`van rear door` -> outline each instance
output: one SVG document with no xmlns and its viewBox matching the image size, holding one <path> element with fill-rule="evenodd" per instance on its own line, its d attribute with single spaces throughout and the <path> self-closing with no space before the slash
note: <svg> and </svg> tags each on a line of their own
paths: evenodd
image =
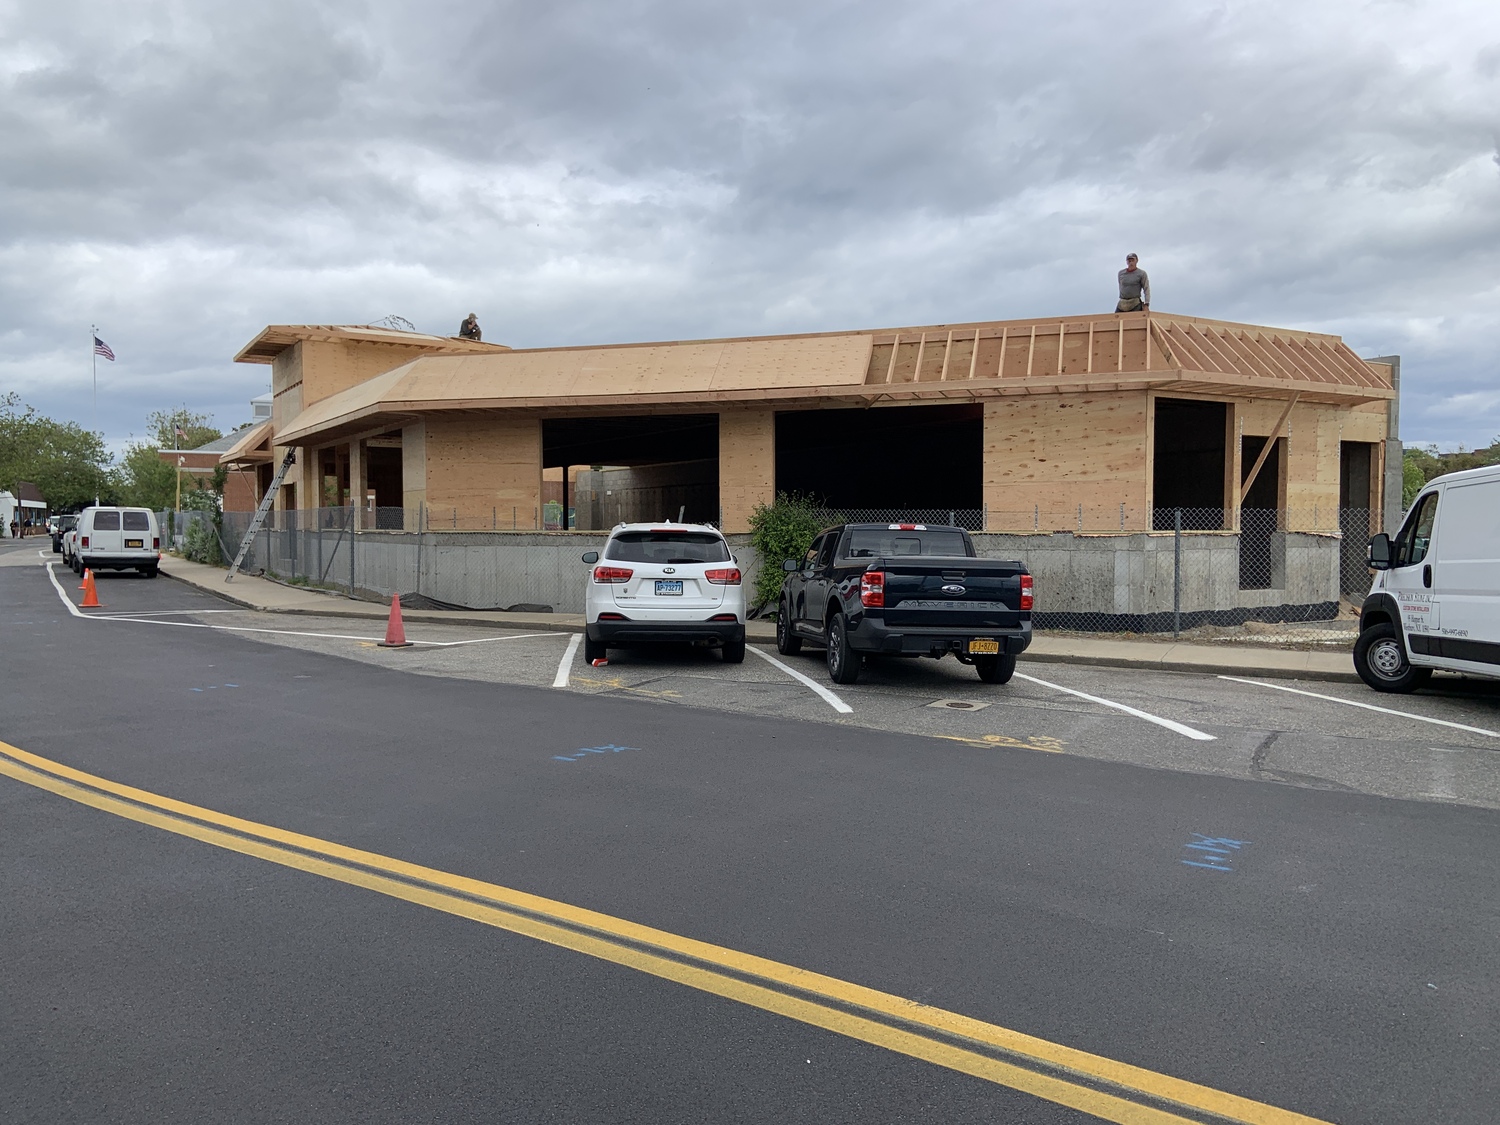
<svg viewBox="0 0 1500 1125">
<path fill-rule="evenodd" d="M 93 555 L 108 555 L 119 554 L 122 549 L 121 514 L 118 509 L 97 509 L 94 514 L 88 554 Z"/>
<path fill-rule="evenodd" d="M 1449 484 L 1443 489 L 1442 506 L 1432 558 L 1434 616 L 1438 617 L 1435 655 L 1480 666 L 1473 669 L 1491 675 L 1500 674 L 1500 479 Z"/>
<path fill-rule="evenodd" d="M 135 510 L 124 510 L 121 514 L 122 536 L 122 547 L 125 552 L 140 551 L 151 552 L 153 536 L 151 514 L 145 511 Z"/>
</svg>

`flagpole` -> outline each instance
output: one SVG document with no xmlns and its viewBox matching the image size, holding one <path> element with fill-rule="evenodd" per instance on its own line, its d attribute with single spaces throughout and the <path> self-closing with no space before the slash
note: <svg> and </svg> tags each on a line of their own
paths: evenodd
<svg viewBox="0 0 1500 1125">
<path fill-rule="evenodd" d="M 97 433 L 97 353 L 95 349 L 95 341 L 97 337 L 97 325 L 91 325 L 90 351 L 91 355 L 92 385 L 92 409 L 91 428 Z M 95 507 L 99 506 L 100 499 L 96 488 L 96 494 Z"/>
</svg>

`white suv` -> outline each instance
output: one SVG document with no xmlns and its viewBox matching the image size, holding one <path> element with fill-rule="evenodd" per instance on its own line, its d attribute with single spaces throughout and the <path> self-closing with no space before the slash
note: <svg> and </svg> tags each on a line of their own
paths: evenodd
<svg viewBox="0 0 1500 1125">
<path fill-rule="evenodd" d="M 585 660 L 606 659 L 608 647 L 628 647 L 643 643 L 693 641 L 719 645 L 725 663 L 742 663 L 745 655 L 745 604 L 741 573 L 722 533 L 707 524 L 620 524 L 611 532 L 602 556 L 590 551 L 581 558 L 592 566 L 586 594 Z"/>
</svg>

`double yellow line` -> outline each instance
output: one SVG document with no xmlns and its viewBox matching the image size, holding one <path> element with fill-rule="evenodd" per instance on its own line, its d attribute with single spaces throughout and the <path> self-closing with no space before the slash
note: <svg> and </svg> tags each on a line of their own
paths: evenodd
<svg viewBox="0 0 1500 1125">
<path fill-rule="evenodd" d="M 1311 1118 L 837 979 L 538 896 L 227 815 L 104 779 L 0 743 L 0 774 L 105 812 L 233 851 L 469 919 L 605 960 L 955 1070 L 1123 1125 L 1207 1122 L 1246 1125 L 1327 1125 Z"/>
</svg>

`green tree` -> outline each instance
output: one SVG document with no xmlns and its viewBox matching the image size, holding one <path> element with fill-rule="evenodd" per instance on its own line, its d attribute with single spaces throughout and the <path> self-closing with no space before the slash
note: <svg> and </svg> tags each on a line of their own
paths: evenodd
<svg viewBox="0 0 1500 1125">
<path fill-rule="evenodd" d="M 92 503 L 96 497 L 109 501 L 116 499 L 110 471 L 112 461 L 99 434 L 86 431 L 73 422 L 60 422 L 37 413 L 30 405 L 22 406 L 19 397 L 13 393 L 0 397 L 0 486 L 13 490 L 18 481 L 33 481 L 54 510 L 77 509 Z"/>
<path fill-rule="evenodd" d="M 190 411 L 185 405 L 169 411 L 154 411 L 148 417 L 148 440 L 153 441 L 160 449 L 193 449 L 222 437 L 223 433 L 212 425 L 212 415 Z M 177 431 L 180 427 L 184 435 L 178 438 Z"/>
<path fill-rule="evenodd" d="M 151 441 L 129 444 L 122 458 L 117 474 L 118 489 L 125 503 L 135 506 L 148 507 L 158 511 L 174 507 L 176 500 L 176 481 L 175 466 L 159 456 L 160 447 Z"/>
</svg>

